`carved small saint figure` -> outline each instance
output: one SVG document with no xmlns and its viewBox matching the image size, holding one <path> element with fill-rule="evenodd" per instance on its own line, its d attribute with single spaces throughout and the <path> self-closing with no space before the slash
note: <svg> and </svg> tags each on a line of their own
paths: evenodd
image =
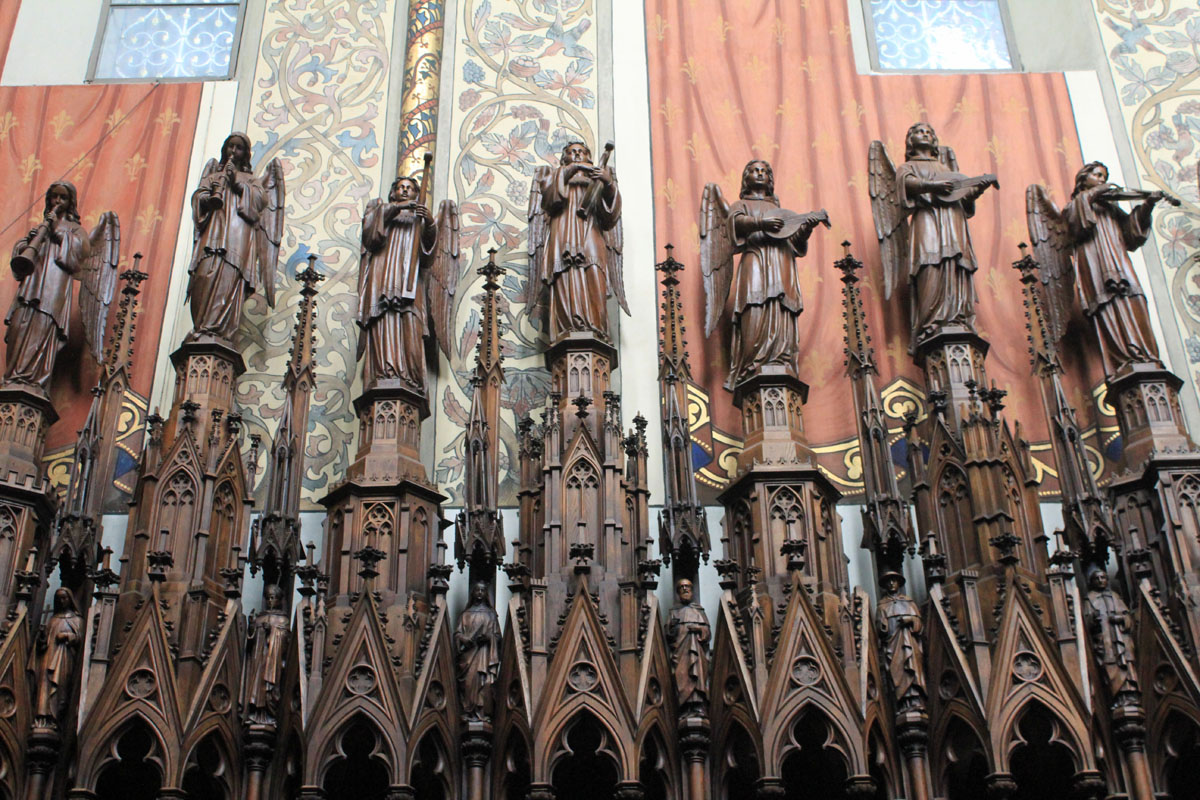
<svg viewBox="0 0 1200 800">
<path fill-rule="evenodd" d="M 34 711 L 35 718 L 59 722 L 71 693 L 69 686 L 73 677 L 74 669 L 83 638 L 82 632 L 83 620 L 76 608 L 74 597 L 68 589 L 60 588 L 55 592 L 52 615 L 45 624 L 39 636 L 33 658 L 33 667 L 36 695 Z"/>
<path fill-rule="evenodd" d="M 396 381 L 413 392 L 425 395 L 426 363 L 425 336 L 433 335 L 448 358 L 452 340 L 454 301 L 459 273 L 459 224 L 457 206 L 451 201 L 442 201 L 436 221 L 428 208 L 419 183 L 412 177 L 399 177 L 393 182 L 387 200 L 372 199 L 364 213 L 358 291 L 358 358 L 363 360 L 364 388 L 373 389 L 382 381 Z"/>
<path fill-rule="evenodd" d="M 275 722 L 279 707 L 280 693 L 291 626 L 288 616 L 283 609 L 283 595 L 280 586 L 272 584 L 265 587 L 263 595 L 265 608 L 257 614 L 248 632 L 248 648 L 247 669 L 248 691 L 246 701 L 247 714 L 253 723 L 267 724 Z"/>
<path fill-rule="evenodd" d="M 894 689 L 898 707 L 903 710 L 920 705 L 926 696 L 926 681 L 922 650 L 919 637 L 923 625 L 919 607 L 911 598 L 901 592 L 905 580 L 899 572 L 890 571 L 884 573 L 879 579 L 885 595 L 877 605 L 877 626 L 883 642 L 883 652 Z"/>
<path fill-rule="evenodd" d="M 616 297 L 621 308 L 629 314 L 623 286 L 621 210 L 621 198 L 613 168 L 606 163 L 612 147 L 608 147 L 600 165 L 593 165 L 590 149 L 578 140 L 564 147 L 558 168 L 540 167 L 534 172 L 529 205 L 529 251 L 532 275 L 530 319 L 542 325 L 552 343 L 573 332 L 589 332 L 606 341 L 612 341 L 606 301 L 610 294 Z"/>
<path fill-rule="evenodd" d="M 775 194 L 773 169 L 767 161 L 755 160 L 745 164 L 738 201 L 727 205 L 717 183 L 707 184 L 702 195 L 699 228 L 701 243 L 700 255 L 706 293 L 706 335 L 711 335 L 723 314 L 730 287 L 734 287 L 729 374 L 725 386 L 729 389 L 759 373 L 764 366 L 777 365 L 794 371 L 798 358 L 798 320 L 803 308 L 796 258 L 806 255 L 809 237 L 818 224 L 830 225 L 826 211 L 799 213 L 782 208 Z M 735 254 L 741 254 L 735 283 L 733 258 Z"/>
<path fill-rule="evenodd" d="M 873 141 L 869 150 L 869 192 L 884 267 L 885 295 L 889 300 L 896 285 L 903 281 L 909 282 L 912 337 L 914 345 L 951 325 L 974 329 L 976 296 L 972 280 L 977 267 L 967 222 L 975 213 L 975 201 L 990 187 L 1000 187 L 995 175 L 966 176 L 960 173 L 953 149 L 939 146 L 937 135 L 929 123 L 919 122 L 909 128 L 905 142 L 905 162 L 895 168 L 882 142 Z"/>
<path fill-rule="evenodd" d="M 1139 694 L 1135 663 L 1135 653 L 1133 637 L 1133 617 L 1123 599 L 1110 589 L 1107 571 L 1094 565 L 1088 573 L 1088 591 L 1084 606 L 1084 618 L 1094 655 L 1108 677 L 1110 691 L 1113 702 L 1118 703 L 1129 697 L 1136 698 Z"/>
<path fill-rule="evenodd" d="M 1075 278 L 1078 272 L 1078 295 L 1085 315 L 1094 325 L 1108 370 L 1113 373 L 1132 363 L 1161 364 L 1145 297 L 1128 254 L 1145 244 L 1150 233 L 1152 210 L 1165 196 L 1163 192 L 1130 191 L 1110 183 L 1108 169 L 1101 162 L 1090 162 L 1077 171 L 1072 197 L 1061 213 L 1043 186 L 1034 184 L 1027 188 L 1027 221 L 1035 258 L 1040 266 L 1051 332 L 1055 339 L 1062 337 L 1072 310 Z M 1129 213 L 1118 207 L 1118 201 L 1142 199 Z"/>
<path fill-rule="evenodd" d="M 502 642 L 498 616 L 490 601 L 488 583 L 481 581 L 472 584 L 470 603 L 460 616 L 454 637 L 457 654 L 457 673 L 462 709 L 468 720 L 479 721 L 490 720 L 494 710 L 494 684 L 498 676 L 500 650 Z"/>
<path fill-rule="evenodd" d="M 211 336 L 231 343 L 240 324 L 247 295 L 261 291 L 271 308 L 275 300 L 275 277 L 284 223 L 285 183 L 281 163 L 275 158 L 267 164 L 262 178 L 251 172 L 251 142 L 244 133 L 234 133 L 227 137 L 222 147 L 220 160 L 210 159 L 190 200 L 195 231 L 193 256 L 189 268 L 188 292 L 193 325 L 190 337 Z"/>
<path fill-rule="evenodd" d="M 711 636 L 709 621 L 703 607 L 694 599 L 694 588 L 692 582 L 686 578 L 677 580 L 675 588 L 677 603 L 670 612 L 666 631 L 671 654 L 680 708 L 702 706 L 707 702 L 708 694 L 709 662 L 708 647 Z"/>
<path fill-rule="evenodd" d="M 63 179 L 52 184 L 46 192 L 42 221 L 14 245 L 11 264 L 14 276 L 20 284 L 5 320 L 6 361 L 4 375 L 5 382 L 31 385 L 47 390 L 58 353 L 66 341 L 71 310 L 72 278 L 80 280 L 80 315 L 89 351 L 97 361 L 101 361 L 109 309 L 116 283 L 120 238 L 118 218 L 111 212 L 103 213 L 90 235 L 80 224 L 76 187 Z"/>
</svg>

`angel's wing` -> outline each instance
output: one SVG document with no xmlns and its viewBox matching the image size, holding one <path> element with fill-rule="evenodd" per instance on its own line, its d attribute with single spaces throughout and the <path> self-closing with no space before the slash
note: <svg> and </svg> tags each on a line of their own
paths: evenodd
<svg viewBox="0 0 1200 800">
<path fill-rule="evenodd" d="M 548 236 L 548 221 L 542 205 L 541 184 L 552 171 L 550 166 L 539 166 L 534 170 L 528 206 L 528 253 L 530 260 L 529 276 L 527 281 L 528 313 L 529 318 L 536 326 L 541 326 L 545 308 L 545 294 L 550 276 L 541 274 L 540 268 L 544 261 L 542 254 Z"/>
<path fill-rule="evenodd" d="M 626 315 L 631 315 L 626 298 L 623 281 L 623 226 L 622 221 L 619 217 L 615 226 L 604 232 L 604 238 L 608 249 L 607 278 L 609 289 Z M 614 182 L 616 184 L 616 173 L 615 168 L 610 166 Z"/>
<path fill-rule="evenodd" d="M 941 146 L 939 149 L 939 159 L 944 166 L 950 171 L 956 173 L 960 172 L 955 152 L 951 146 Z"/>
<path fill-rule="evenodd" d="M 275 299 L 275 282 L 284 225 L 285 183 L 282 167 L 278 159 L 272 159 L 267 165 L 262 180 L 266 192 L 267 204 L 260 217 L 256 235 L 256 246 L 258 261 L 258 282 L 270 307 L 274 307 Z"/>
<path fill-rule="evenodd" d="M 117 280 L 117 269 L 120 256 L 120 231 L 118 218 L 114 212 L 105 212 L 100 218 L 97 225 L 90 234 L 88 252 L 79 275 L 81 285 L 79 293 L 81 319 L 86 342 L 90 351 L 97 362 L 102 363 L 110 307 Z"/>
<path fill-rule="evenodd" d="M 882 141 L 874 140 L 869 147 L 869 175 L 868 186 L 876 232 L 879 240 L 884 273 L 884 297 L 890 299 L 895 286 L 903 280 L 904 268 L 903 244 L 907 237 L 907 212 L 902 206 L 899 194 L 895 168 Z"/>
<path fill-rule="evenodd" d="M 456 203 L 445 199 L 439 206 L 437 219 L 438 225 L 438 235 L 426 285 L 431 327 L 439 345 L 449 359 L 451 354 L 455 305 L 454 301 L 460 275 L 459 246 L 459 216 Z"/>
<path fill-rule="evenodd" d="M 1034 258 L 1039 264 L 1049 332 L 1053 340 L 1057 341 L 1062 337 L 1071 314 L 1074 291 L 1074 271 L 1072 259 L 1073 243 L 1065 220 L 1044 186 L 1035 183 L 1026 188 L 1026 217 Z"/>
<path fill-rule="evenodd" d="M 699 224 L 700 246 L 700 261 L 706 297 L 705 335 L 710 336 L 715 329 L 723 312 L 732 282 L 734 249 L 729 223 L 729 208 L 717 183 L 710 183 L 705 186 L 701 200 Z"/>
</svg>

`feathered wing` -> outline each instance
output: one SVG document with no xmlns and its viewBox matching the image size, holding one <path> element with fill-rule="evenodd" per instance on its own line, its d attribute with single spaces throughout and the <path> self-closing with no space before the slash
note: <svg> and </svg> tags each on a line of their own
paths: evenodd
<svg viewBox="0 0 1200 800">
<path fill-rule="evenodd" d="M 278 159 L 273 159 L 267 164 L 265 173 L 261 179 L 266 191 L 267 203 L 261 215 L 256 233 L 256 248 L 258 260 L 258 282 L 270 307 L 275 307 L 275 283 L 284 225 L 285 183 L 282 167 Z"/>
<path fill-rule="evenodd" d="M 724 310 L 732 282 L 734 249 L 729 222 L 730 211 L 718 184 L 710 183 L 705 186 L 701 200 L 699 224 L 700 248 L 700 260 L 706 298 L 705 335 L 710 336 L 715 329 Z"/>
<path fill-rule="evenodd" d="M 941 146 L 939 149 L 939 158 L 942 164 L 950 171 L 956 173 L 960 172 L 955 152 L 951 146 Z"/>
<path fill-rule="evenodd" d="M 607 280 L 609 289 L 626 315 L 631 315 L 626 298 L 623 281 L 623 223 L 619 217 L 615 226 L 604 232 L 604 237 L 608 250 L 607 273 Z M 615 168 L 610 167 L 615 185 L 616 179 Z"/>
<path fill-rule="evenodd" d="M 85 339 L 90 352 L 98 363 L 102 362 L 110 306 L 115 291 L 120 253 L 120 232 L 118 216 L 110 211 L 101 215 L 97 225 L 90 234 L 88 254 L 82 265 L 79 290 L 80 312 Z"/>
<path fill-rule="evenodd" d="M 429 279 L 426 283 L 426 287 L 431 328 L 443 353 L 450 359 L 453 339 L 455 300 L 460 273 L 459 230 L 460 226 L 457 206 L 453 201 L 445 200 L 439 206 L 437 219 L 438 227 L 438 236 L 429 271 Z"/>
<path fill-rule="evenodd" d="M 548 234 L 548 220 L 542 205 L 541 184 L 552 171 L 550 166 L 540 166 L 534 170 L 528 206 L 528 252 L 530 264 L 527 288 L 529 319 L 540 328 L 545 311 L 546 295 L 550 275 L 544 274 L 543 266 L 546 262 L 542 257 Z"/>
<path fill-rule="evenodd" d="M 1026 219 L 1034 257 L 1039 265 L 1049 333 L 1054 341 L 1061 339 L 1071 314 L 1074 292 L 1074 269 L 1072 257 L 1073 243 L 1065 220 L 1044 186 L 1035 183 L 1026 188 Z"/>
<path fill-rule="evenodd" d="M 884 273 L 884 296 L 889 300 L 896 286 L 904 279 L 905 271 L 903 245 L 907 237 L 907 213 L 901 204 L 895 167 L 881 141 L 875 140 L 869 147 L 869 167 L 868 186 L 876 232 L 879 241 Z"/>
</svg>

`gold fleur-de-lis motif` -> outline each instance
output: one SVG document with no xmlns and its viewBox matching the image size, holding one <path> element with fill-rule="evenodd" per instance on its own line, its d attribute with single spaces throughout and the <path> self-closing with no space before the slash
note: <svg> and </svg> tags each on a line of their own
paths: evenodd
<svg viewBox="0 0 1200 800">
<path fill-rule="evenodd" d="M 857 127 L 861 127 L 861 121 L 866 112 L 865 106 L 858 102 L 853 98 L 848 98 L 840 114 L 844 117 L 848 117 L 853 124 Z"/>
<path fill-rule="evenodd" d="M 703 71 L 703 65 L 698 62 L 694 57 L 688 57 L 681 70 L 687 77 L 690 83 L 695 85 Z"/>
<path fill-rule="evenodd" d="M 965 117 L 969 117 L 973 116 L 979 112 L 980 107 L 977 101 L 970 97 L 965 97 L 954 106 L 952 113 L 959 114 Z"/>
<path fill-rule="evenodd" d="M 1020 242 L 1026 239 L 1028 232 L 1026 224 L 1022 219 L 1016 218 L 1012 218 L 1004 229 L 1004 238 L 1016 242 Z"/>
<path fill-rule="evenodd" d="M 784 117 L 785 122 L 790 123 L 796 121 L 800 117 L 802 110 L 791 98 L 786 98 L 785 101 L 776 108 L 776 115 Z"/>
<path fill-rule="evenodd" d="M 831 133 L 827 130 L 823 130 L 812 143 L 812 147 L 817 150 L 820 155 L 826 156 L 832 153 L 836 146 L 837 141 Z"/>
<path fill-rule="evenodd" d="M 992 156 L 997 166 L 1001 165 L 1004 160 L 1004 156 L 1008 148 L 999 138 L 997 135 L 994 134 L 989 140 L 986 149 Z"/>
<path fill-rule="evenodd" d="M 1001 283 L 998 270 L 993 269 L 988 271 L 987 284 L 992 296 L 994 300 L 999 301 L 1003 295 Z"/>
<path fill-rule="evenodd" d="M 927 109 L 915 98 L 910 98 L 904 105 L 905 112 L 910 119 L 921 119 L 925 117 L 927 113 Z"/>
<path fill-rule="evenodd" d="M 711 150 L 710 146 L 702 140 L 699 133 L 693 133 L 693 135 L 689 138 L 685 144 L 685 148 L 693 160 L 699 160 L 703 155 L 707 155 Z"/>
<path fill-rule="evenodd" d="M 42 163 L 35 155 L 31 154 L 25 157 L 20 163 L 20 167 L 23 183 L 28 184 L 32 181 L 34 175 L 42 169 Z"/>
<path fill-rule="evenodd" d="M 124 167 L 131 182 L 136 181 L 147 167 L 149 163 L 138 153 L 136 153 L 124 162 Z"/>
<path fill-rule="evenodd" d="M 55 140 L 61 140 L 63 132 L 65 129 L 73 124 L 73 118 L 63 109 L 48 122 L 52 130 Z"/>
<path fill-rule="evenodd" d="M 741 182 L 742 169 L 738 167 L 733 167 L 722 177 L 721 186 L 731 188 L 736 191 L 740 190 Z"/>
<path fill-rule="evenodd" d="M 851 33 L 851 29 L 848 23 L 844 22 L 839 22 L 830 29 L 830 34 L 836 38 L 843 45 L 848 43 Z"/>
<path fill-rule="evenodd" d="M 181 118 L 173 109 L 166 109 L 157 116 L 155 122 L 159 128 L 160 135 L 164 137 L 168 135 L 171 131 L 171 126 L 180 124 Z"/>
<path fill-rule="evenodd" d="M 848 182 L 848 187 L 856 189 L 861 189 L 867 185 L 867 176 L 865 171 L 860 171 L 852 175 Z"/>
<path fill-rule="evenodd" d="M 726 42 L 729 31 L 731 31 L 733 26 L 727 22 L 724 16 L 718 15 L 714 20 L 710 26 L 722 43 Z"/>
<path fill-rule="evenodd" d="M 769 134 L 764 133 L 757 138 L 751 148 L 753 152 L 764 158 L 769 157 L 774 151 L 779 149 L 779 145 L 774 141 Z"/>
<path fill-rule="evenodd" d="M 660 107 L 659 112 L 664 118 L 665 123 L 668 128 L 672 127 L 682 113 L 682 109 L 678 106 L 668 97 Z"/>
<path fill-rule="evenodd" d="M 893 365 L 899 365 L 906 356 L 906 349 L 898 332 L 889 338 L 884 352 L 886 356 Z"/>
<path fill-rule="evenodd" d="M 804 175 L 797 173 L 792 176 L 788 183 L 788 189 L 790 194 L 794 196 L 805 196 L 814 188 L 813 185 Z"/>
<path fill-rule="evenodd" d="M 12 111 L 6 111 L 0 118 L 0 142 L 5 141 L 10 131 L 17 126 L 18 122 L 16 117 Z"/>
<path fill-rule="evenodd" d="M 114 131 L 127 121 L 127 115 L 120 108 L 116 109 L 106 118 L 105 123 L 110 133 Z"/>
<path fill-rule="evenodd" d="M 697 221 L 692 221 L 689 226 L 687 242 L 699 242 L 699 229 Z"/>
<path fill-rule="evenodd" d="M 801 64 L 800 68 L 807 76 L 810 83 L 814 82 L 818 79 L 821 68 L 818 62 L 812 57 L 807 57 Z"/>
<path fill-rule="evenodd" d="M 716 109 L 717 114 L 723 117 L 731 117 L 740 115 L 743 113 L 741 109 L 735 106 L 729 98 L 725 97 Z"/>
<path fill-rule="evenodd" d="M 756 53 L 750 56 L 746 63 L 746 68 L 751 74 L 753 79 L 756 83 L 760 81 L 763 73 L 767 69 L 767 65 L 759 57 Z"/>
<path fill-rule="evenodd" d="M 154 205 L 147 204 L 136 217 L 142 235 L 147 236 L 151 234 L 158 223 L 162 220 L 162 216 Z"/>
<path fill-rule="evenodd" d="M 1016 95 L 1007 95 L 1001 105 L 1001 110 L 1006 114 L 1029 114 L 1029 109 Z"/>
<path fill-rule="evenodd" d="M 1072 144 L 1072 140 L 1067 136 L 1064 135 L 1055 146 L 1055 151 L 1059 153 L 1065 163 L 1069 165 L 1074 156 Z M 0 142 L 4 138 L 0 135 Z"/>
<path fill-rule="evenodd" d="M 93 228 L 98 224 L 101 212 L 97 210 L 94 210 L 83 216 L 81 220 L 82 224 L 87 228 Z"/>
<path fill-rule="evenodd" d="M 76 181 L 80 181 L 85 177 L 87 172 L 94 166 L 94 161 L 86 154 L 79 157 L 76 161 L 72 173 Z"/>
<path fill-rule="evenodd" d="M 670 27 L 670 23 L 665 21 L 661 14 L 656 14 L 653 28 L 658 42 L 664 41 L 667 29 Z"/>
<path fill-rule="evenodd" d="M 781 18 L 777 17 L 773 21 L 770 30 L 774 35 L 778 44 L 782 45 L 785 42 L 786 36 L 791 27 L 784 23 Z"/>
<path fill-rule="evenodd" d="M 676 201 L 678 197 L 678 187 L 673 178 L 668 178 L 661 192 L 669 208 L 674 209 Z"/>
</svg>

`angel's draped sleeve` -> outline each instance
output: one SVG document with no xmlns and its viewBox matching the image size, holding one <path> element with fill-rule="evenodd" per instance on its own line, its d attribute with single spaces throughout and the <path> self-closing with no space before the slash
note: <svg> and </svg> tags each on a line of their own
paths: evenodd
<svg viewBox="0 0 1200 800">
<path fill-rule="evenodd" d="M 1130 214 L 1098 198 L 1104 187 L 1097 187 L 1079 192 L 1063 211 L 1072 238 L 1076 244 L 1075 250 L 1081 297 L 1085 310 L 1093 314 L 1099 306 L 1112 298 L 1115 285 L 1122 285 L 1127 294 L 1141 295 L 1142 291 L 1133 269 L 1128 252 L 1141 247 L 1147 240 L 1151 227 L 1152 206 L 1140 203 Z"/>
<path fill-rule="evenodd" d="M 941 179 L 947 170 L 940 162 L 929 160 L 905 161 L 896 171 L 897 195 L 901 206 L 911 212 L 907 259 L 912 275 L 916 275 L 922 266 L 937 266 L 949 261 L 959 261 L 963 267 L 973 272 L 976 267 L 966 220 L 974 214 L 975 203 L 964 200 L 948 203 L 938 201 L 919 188 L 927 182 Z"/>
<path fill-rule="evenodd" d="M 36 268 L 20 283 L 13 307 L 20 303 L 33 306 L 53 317 L 59 332 L 67 331 L 71 302 L 71 275 L 78 272 L 88 254 L 89 248 L 86 233 L 79 224 L 69 220 L 59 220 L 56 225 L 57 243 L 48 237 L 38 255 Z M 18 242 L 14 255 L 29 241 L 27 237 Z"/>
</svg>

